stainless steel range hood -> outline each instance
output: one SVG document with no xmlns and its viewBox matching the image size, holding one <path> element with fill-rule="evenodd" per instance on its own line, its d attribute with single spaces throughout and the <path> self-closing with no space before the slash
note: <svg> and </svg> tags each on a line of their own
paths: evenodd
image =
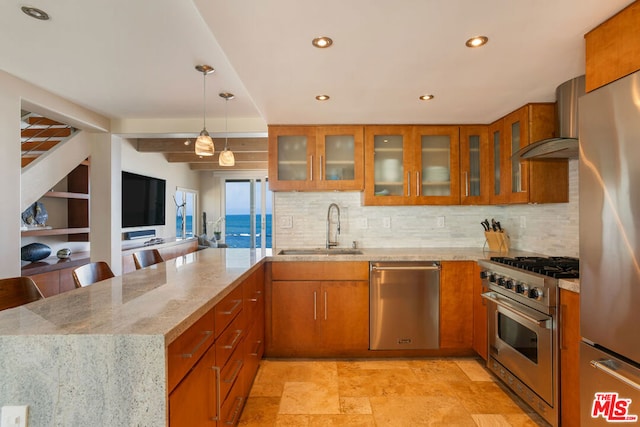
<svg viewBox="0 0 640 427">
<path fill-rule="evenodd" d="M 578 158 L 578 98 L 585 94 L 585 75 L 570 80 L 557 87 L 556 92 L 556 109 L 557 113 L 556 120 L 556 137 L 535 142 L 514 153 L 513 158 L 518 158 L 522 160 L 530 160 L 554 158 Z"/>
</svg>

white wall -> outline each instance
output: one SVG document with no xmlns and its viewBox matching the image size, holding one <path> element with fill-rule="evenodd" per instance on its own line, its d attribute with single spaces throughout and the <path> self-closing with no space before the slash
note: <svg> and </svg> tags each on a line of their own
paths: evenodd
<svg viewBox="0 0 640 427">
<path fill-rule="evenodd" d="M 483 247 L 485 240 L 480 222 L 485 218 L 498 220 L 509 234 L 512 248 L 543 253 L 547 255 L 578 256 L 578 160 L 570 160 L 570 203 L 555 204 L 495 206 L 434 206 L 382 207 L 362 206 L 360 192 L 276 192 L 275 196 L 273 226 L 274 244 L 275 249 L 306 247 L 324 247 L 326 236 L 326 226 L 327 210 L 330 203 L 335 202 L 341 207 L 341 233 L 339 240 L 341 247 L 350 247 L 354 240 L 362 247 L 368 248 L 429 247 Z M 291 215 L 293 228 L 282 228 L 280 220 Z M 437 228 L 438 217 L 444 217 L 444 227 Z M 383 228 L 384 218 L 390 218 L 390 228 Z M 522 220 L 527 227 L 521 229 Z M 367 224 L 364 229 L 364 218 Z"/>
</svg>

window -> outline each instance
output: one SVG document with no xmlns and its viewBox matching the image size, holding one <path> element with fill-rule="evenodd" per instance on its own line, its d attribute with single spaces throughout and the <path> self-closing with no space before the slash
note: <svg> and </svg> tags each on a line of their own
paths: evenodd
<svg viewBox="0 0 640 427">
<path fill-rule="evenodd" d="M 267 188 L 267 179 L 236 179 L 226 178 L 225 183 L 225 206 L 224 241 L 228 247 L 243 248 L 272 248 L 272 193 Z"/>
<path fill-rule="evenodd" d="M 198 219 L 194 218 L 196 210 L 197 191 L 181 188 L 177 188 L 174 198 L 176 206 L 176 236 L 179 238 L 193 237 L 197 235 L 196 228 Z"/>
</svg>

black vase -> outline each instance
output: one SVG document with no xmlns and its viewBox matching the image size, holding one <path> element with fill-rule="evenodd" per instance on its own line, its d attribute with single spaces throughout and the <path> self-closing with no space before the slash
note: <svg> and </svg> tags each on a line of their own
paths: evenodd
<svg viewBox="0 0 640 427">
<path fill-rule="evenodd" d="M 21 260 L 26 261 L 33 262 L 41 260 L 48 257 L 51 253 L 51 248 L 45 244 L 39 243 L 31 243 L 26 245 L 21 248 Z"/>
</svg>

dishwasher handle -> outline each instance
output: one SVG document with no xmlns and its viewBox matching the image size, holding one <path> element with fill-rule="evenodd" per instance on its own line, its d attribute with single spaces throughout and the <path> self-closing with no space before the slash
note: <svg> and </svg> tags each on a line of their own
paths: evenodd
<svg viewBox="0 0 640 427">
<path fill-rule="evenodd" d="M 432 265 L 430 266 L 381 266 L 383 267 L 377 266 L 372 266 L 371 269 L 373 271 L 409 271 L 413 270 L 428 271 L 440 270 L 442 268 L 438 265 Z"/>
</svg>

